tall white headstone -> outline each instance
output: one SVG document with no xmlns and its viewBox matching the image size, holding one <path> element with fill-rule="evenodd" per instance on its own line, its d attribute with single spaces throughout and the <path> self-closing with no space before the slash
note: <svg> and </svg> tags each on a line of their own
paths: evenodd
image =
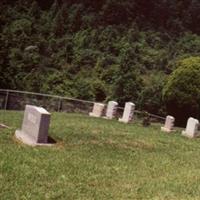
<svg viewBox="0 0 200 200">
<path fill-rule="evenodd" d="M 182 135 L 190 138 L 194 138 L 200 136 L 199 132 L 198 131 L 199 122 L 198 120 L 191 117 L 190 117 L 187 122 L 187 125 L 185 130 L 183 132 L 182 130 Z"/>
<path fill-rule="evenodd" d="M 164 127 L 161 127 L 161 130 L 165 132 L 168 132 L 169 133 L 173 131 L 175 119 L 173 116 L 169 116 L 169 114 L 166 118 Z"/>
<path fill-rule="evenodd" d="M 119 121 L 122 122 L 127 123 L 131 121 L 133 117 L 135 108 L 135 104 L 131 102 L 127 102 L 125 105 L 125 106 L 122 118 L 119 118 Z"/>
<path fill-rule="evenodd" d="M 26 105 L 23 122 L 21 130 L 16 130 L 15 134 L 16 138 L 20 140 L 24 143 L 32 146 L 46 144 L 48 144 L 48 132 L 50 121 L 50 113 L 48 112 L 43 108 L 30 105 Z"/>
<path fill-rule="evenodd" d="M 113 119 L 115 116 L 117 109 L 118 103 L 114 101 L 109 101 L 108 104 L 106 112 L 106 117 L 105 118 L 109 119 Z"/>
<path fill-rule="evenodd" d="M 103 115 L 104 107 L 105 109 L 105 104 L 99 103 L 94 103 L 93 110 L 93 111 L 89 113 L 90 116 L 95 117 L 101 117 Z"/>
</svg>

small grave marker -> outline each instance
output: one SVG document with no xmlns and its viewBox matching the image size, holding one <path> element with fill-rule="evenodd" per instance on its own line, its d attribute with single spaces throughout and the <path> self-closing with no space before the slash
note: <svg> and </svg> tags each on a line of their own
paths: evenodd
<svg viewBox="0 0 200 200">
<path fill-rule="evenodd" d="M 104 118 L 109 119 L 113 119 L 115 116 L 117 109 L 118 103 L 114 101 L 109 101 L 108 104 L 106 112 L 106 117 Z"/>
<path fill-rule="evenodd" d="M 173 116 L 168 115 L 166 118 L 164 127 L 161 127 L 161 130 L 165 132 L 168 132 L 169 133 L 173 131 L 175 119 Z"/>
<path fill-rule="evenodd" d="M 127 102 L 125 105 L 125 106 L 122 118 L 119 118 L 120 123 L 121 122 L 128 123 L 132 120 L 134 114 L 135 104 L 131 102 Z"/>
<path fill-rule="evenodd" d="M 190 138 L 194 138 L 200 136 L 199 132 L 198 131 L 199 122 L 198 120 L 191 117 L 190 117 L 187 122 L 187 125 L 185 130 L 183 132 L 182 130 L 182 135 Z"/>
<path fill-rule="evenodd" d="M 95 117 L 101 117 L 103 115 L 104 107 L 105 109 L 105 104 L 99 103 L 94 103 L 93 110 L 93 111 L 89 113 L 90 116 Z"/>
</svg>

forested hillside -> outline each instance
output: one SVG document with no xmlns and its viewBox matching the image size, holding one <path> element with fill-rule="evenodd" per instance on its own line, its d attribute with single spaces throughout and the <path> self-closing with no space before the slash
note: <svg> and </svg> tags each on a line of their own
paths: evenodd
<svg viewBox="0 0 200 200">
<path fill-rule="evenodd" d="M 0 88 L 7 88 L 65 95 L 89 100 L 102 101 L 113 99 L 123 105 L 126 100 L 136 103 L 138 109 L 145 110 L 153 113 L 162 114 L 167 113 L 165 99 L 162 98 L 164 87 L 170 75 L 175 69 L 179 60 L 193 56 L 199 56 L 200 50 L 200 11 L 200 1 L 196 0 L 102 0 L 95 1 L 91 0 L 58 0 L 52 1 L 36 0 L 0 0 Z M 199 109 L 199 105 L 194 109 Z"/>
</svg>

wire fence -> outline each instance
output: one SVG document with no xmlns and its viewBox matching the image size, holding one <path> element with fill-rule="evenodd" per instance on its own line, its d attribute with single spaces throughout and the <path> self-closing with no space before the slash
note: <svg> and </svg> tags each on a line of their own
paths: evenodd
<svg viewBox="0 0 200 200">
<path fill-rule="evenodd" d="M 94 103 L 96 102 L 77 99 L 75 98 L 65 97 L 54 95 L 45 94 L 30 92 L 23 91 L 11 90 L 0 89 L 0 124 L 5 124 L 11 127 L 15 121 L 22 122 L 23 116 L 23 112 L 27 104 L 32 105 L 40 106 L 45 108 L 50 112 L 59 112 L 76 113 L 80 113 L 86 115 L 92 111 Z M 165 120 L 165 118 L 149 113 L 150 120 L 154 122 L 159 122 L 163 123 Z M 134 115 L 134 120 L 142 120 L 144 117 L 144 112 L 135 110 Z M 117 107 L 116 119 L 122 117 L 124 109 L 123 107 Z M 7 117 L 8 113 L 11 115 L 12 120 L 11 122 L 10 117 Z M 17 112 L 19 114 L 16 114 L 16 110 Z"/>
</svg>

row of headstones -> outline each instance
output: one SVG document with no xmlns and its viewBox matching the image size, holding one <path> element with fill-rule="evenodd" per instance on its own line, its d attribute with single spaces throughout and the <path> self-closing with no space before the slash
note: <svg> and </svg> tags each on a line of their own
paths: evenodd
<svg viewBox="0 0 200 200">
<path fill-rule="evenodd" d="M 194 118 L 190 117 L 187 122 L 186 128 L 183 132 L 182 130 L 182 135 L 187 137 L 192 138 L 198 137 L 200 136 L 199 133 L 198 129 L 199 125 L 200 125 L 198 120 Z M 174 126 L 175 118 L 172 116 L 167 116 L 165 122 L 165 126 L 160 128 L 162 131 L 167 132 L 169 133 L 174 131 Z"/>
<path fill-rule="evenodd" d="M 41 145 L 51 145 L 48 141 L 48 131 L 50 123 L 50 118 L 51 114 L 47 111 L 44 108 L 30 105 L 26 105 L 24 115 L 22 126 L 21 130 L 16 130 L 15 134 L 16 138 L 24 143 L 32 146 Z M 125 111 L 122 118 L 119 120 L 125 122 L 129 122 L 132 118 L 134 111 L 135 106 L 134 104 L 130 102 L 126 104 Z M 113 119 L 116 113 L 118 103 L 113 101 L 110 101 L 108 105 L 105 118 L 109 119 Z M 105 105 L 103 104 L 97 104 L 99 103 L 95 104 L 93 109 L 93 113 L 90 113 L 91 116 L 99 117 L 102 115 Z"/>
<path fill-rule="evenodd" d="M 50 145 L 48 139 L 48 131 L 50 123 L 50 118 L 51 114 L 41 107 L 26 105 L 25 111 L 24 113 L 24 117 L 21 130 L 17 130 L 15 133 L 16 138 L 22 141 L 23 143 L 28 144 L 33 146 L 38 145 Z M 198 120 L 193 118 L 189 118 L 187 124 L 185 131 L 182 132 L 183 135 L 192 138 L 198 136 L 198 130 L 199 122 Z M 124 109 L 123 117 L 118 120 L 122 122 L 128 123 L 133 117 L 135 106 L 132 102 L 127 102 Z M 108 119 L 112 119 L 114 116 L 116 112 L 117 107 L 118 103 L 111 101 L 108 104 L 105 117 Z M 167 132 L 172 132 L 174 129 L 174 125 L 175 119 L 171 116 L 166 116 L 165 126 L 160 129 Z M 89 116 L 101 117 L 105 106 L 104 104 L 95 103 L 94 105 L 93 112 L 89 114 L 91 115 Z"/>
<path fill-rule="evenodd" d="M 188 120 L 186 128 L 183 132 L 182 130 L 182 135 L 192 138 L 199 136 L 198 129 L 199 125 L 199 121 L 198 120 L 191 117 Z M 120 123 L 121 122 L 128 123 L 133 119 L 135 107 L 135 104 L 131 102 L 127 102 L 125 105 L 125 106 L 122 118 L 119 118 Z M 106 111 L 105 117 L 103 118 L 112 119 L 115 117 L 115 116 L 118 104 L 118 103 L 114 101 L 109 101 L 108 104 Z M 161 130 L 169 133 L 174 131 L 174 127 L 175 119 L 173 116 L 169 116 L 169 114 L 166 118 L 164 127 L 161 127 Z M 104 112 L 105 106 L 105 104 L 98 103 L 94 103 L 93 110 L 89 115 L 95 117 L 102 117 Z"/>
<path fill-rule="evenodd" d="M 133 118 L 135 108 L 135 104 L 131 102 L 127 102 L 125 105 L 125 106 L 122 118 L 119 118 L 119 121 L 122 122 L 126 123 L 130 122 Z M 113 119 L 115 117 L 117 109 L 118 103 L 114 101 L 109 101 L 108 104 L 104 118 L 111 119 Z M 89 113 L 90 116 L 97 117 L 103 117 L 105 106 L 106 108 L 106 105 L 101 103 L 95 103 L 94 102 L 93 111 Z"/>
</svg>

